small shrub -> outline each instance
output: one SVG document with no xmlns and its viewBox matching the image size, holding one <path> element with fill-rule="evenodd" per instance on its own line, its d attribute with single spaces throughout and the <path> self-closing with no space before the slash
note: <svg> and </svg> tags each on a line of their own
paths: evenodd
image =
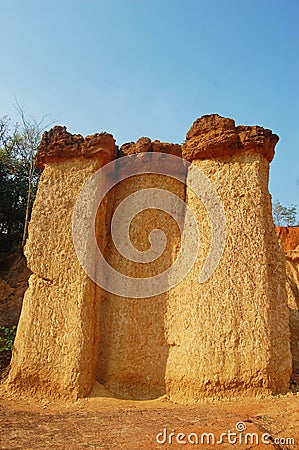
<svg viewBox="0 0 299 450">
<path fill-rule="evenodd" d="M 3 327 L 0 327 L 0 353 L 5 352 L 12 352 L 14 342 L 17 328 L 18 327 L 14 326 L 10 328 L 5 327 L 1 326 Z"/>
</svg>

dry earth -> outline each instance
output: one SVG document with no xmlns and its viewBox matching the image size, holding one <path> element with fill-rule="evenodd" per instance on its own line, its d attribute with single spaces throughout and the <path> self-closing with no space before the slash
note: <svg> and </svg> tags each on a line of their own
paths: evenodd
<svg viewBox="0 0 299 450">
<path fill-rule="evenodd" d="M 0 404 L 1 431 L 0 448 L 4 450 L 23 449 L 102 449 L 141 450 L 165 448 L 182 449 L 196 448 L 218 450 L 236 449 L 243 450 L 248 449 L 299 449 L 299 394 L 293 394 L 263 399 L 253 399 L 234 401 L 224 401 L 220 403 L 204 403 L 190 407 L 175 405 L 162 399 L 147 401 L 130 401 L 113 398 L 99 386 L 90 397 L 73 403 L 54 404 L 18 399 L 12 399 L 2 396 Z M 190 433 L 195 433 L 201 438 L 202 433 L 214 433 L 216 444 L 207 443 L 207 437 L 204 444 L 179 444 L 175 440 L 178 433 L 184 433 L 186 437 L 178 436 L 178 440 L 195 439 Z M 239 443 L 240 433 L 230 436 L 232 442 L 237 438 L 237 443 L 228 443 L 228 437 L 224 436 L 222 444 L 218 443 L 221 433 L 236 432 L 236 425 L 240 421 L 247 427 Z M 167 428 L 167 442 L 159 444 L 156 440 L 157 434 L 162 432 Z M 279 440 L 275 443 L 269 439 L 267 445 L 261 442 L 264 432 Z M 256 433 L 252 442 L 250 436 L 245 444 L 245 433 Z M 294 438 L 295 444 L 286 443 L 286 438 Z M 175 437 L 169 442 L 170 432 L 175 432 Z M 258 435 L 259 444 L 255 443 Z M 159 438 L 163 442 L 164 435 Z"/>
<path fill-rule="evenodd" d="M 28 280 L 31 272 L 26 265 L 26 260 L 24 256 L 17 252 L 10 254 L 4 253 L 0 253 L 0 326 L 8 327 L 12 327 L 13 325 L 17 325 L 21 311 L 24 293 L 28 287 Z"/>
</svg>

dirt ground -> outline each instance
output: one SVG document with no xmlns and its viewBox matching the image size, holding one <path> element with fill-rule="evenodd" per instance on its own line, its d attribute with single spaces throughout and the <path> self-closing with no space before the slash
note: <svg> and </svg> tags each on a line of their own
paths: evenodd
<svg viewBox="0 0 299 450">
<path fill-rule="evenodd" d="M 172 404 L 163 398 L 149 401 L 131 401 L 114 398 L 98 384 L 88 399 L 81 399 L 74 403 L 52 403 L 21 399 L 11 399 L 2 393 L 0 399 L 0 413 L 1 425 L 0 448 L 4 450 L 26 449 L 100 449 L 141 450 L 165 448 L 193 448 L 225 450 L 230 449 L 299 449 L 299 393 L 262 399 L 253 399 L 212 403 L 203 403 L 196 406 L 188 407 Z M 203 433 L 212 433 L 209 437 Z M 222 432 L 227 434 L 221 437 Z"/>
</svg>

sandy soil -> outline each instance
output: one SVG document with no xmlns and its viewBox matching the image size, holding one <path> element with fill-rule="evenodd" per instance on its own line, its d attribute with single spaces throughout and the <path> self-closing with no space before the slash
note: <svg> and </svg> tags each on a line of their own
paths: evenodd
<svg viewBox="0 0 299 450">
<path fill-rule="evenodd" d="M 242 449 L 299 449 L 299 393 L 263 399 L 253 399 L 212 403 L 204 403 L 190 407 L 175 405 L 163 398 L 149 401 L 131 401 L 114 398 L 98 384 L 89 398 L 81 399 L 74 403 L 57 403 L 41 402 L 25 399 L 11 399 L 2 393 L 0 400 L 1 437 L 0 438 L 0 449 L 100 449 L 141 450 L 165 448 L 204 449 Z M 215 440 L 214 445 L 212 434 L 209 443 L 203 433 L 213 433 Z M 236 430 L 236 425 L 240 430 L 246 428 L 242 433 Z M 227 433 L 222 438 L 222 444 L 220 437 L 222 433 Z M 287 441 L 288 438 L 293 438 L 295 442 Z M 199 444 L 195 443 L 198 436 Z M 257 433 L 251 435 L 245 433 Z"/>
</svg>

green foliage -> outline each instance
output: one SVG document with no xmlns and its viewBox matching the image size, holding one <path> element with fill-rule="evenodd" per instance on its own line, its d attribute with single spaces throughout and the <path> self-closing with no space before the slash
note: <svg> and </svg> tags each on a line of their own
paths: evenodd
<svg viewBox="0 0 299 450">
<path fill-rule="evenodd" d="M 17 103 L 16 108 L 21 119 L 21 124 L 17 123 L 13 124 L 11 120 L 6 116 L 0 118 L 0 183 L 1 187 L 0 194 L 0 251 L 6 251 L 24 244 L 27 236 L 27 229 L 41 171 L 34 167 L 34 160 L 41 137 L 44 129 L 43 122 L 45 117 L 39 122 L 33 117 L 28 117 L 21 106 Z"/>
<path fill-rule="evenodd" d="M 14 326 L 10 328 L 4 327 L 0 327 L 0 353 L 3 352 L 12 352 L 14 342 L 17 328 L 18 327 Z"/>
<path fill-rule="evenodd" d="M 280 226 L 292 226 L 296 225 L 297 207 L 297 206 L 293 204 L 287 207 L 282 205 L 278 200 L 274 203 L 273 208 L 273 217 L 275 225 Z"/>
<path fill-rule="evenodd" d="M 22 237 L 28 189 L 28 177 L 26 171 L 26 161 L 13 151 L 15 150 L 11 147 L 15 144 L 11 142 L 9 147 L 0 148 L 0 182 L 1 186 L 0 203 L 0 232 L 13 242 L 18 243 Z M 35 185 L 37 185 L 37 180 L 35 180 Z M 33 196 L 32 195 L 31 204 L 33 200 Z"/>
</svg>

